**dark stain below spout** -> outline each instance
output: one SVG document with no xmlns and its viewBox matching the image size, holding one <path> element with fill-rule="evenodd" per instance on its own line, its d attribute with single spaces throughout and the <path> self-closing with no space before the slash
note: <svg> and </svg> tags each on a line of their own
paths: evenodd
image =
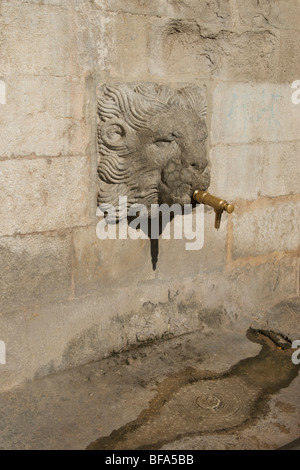
<svg viewBox="0 0 300 470">
<path fill-rule="evenodd" d="M 109 436 L 102 437 L 88 446 L 87 450 L 151 450 L 158 449 L 167 444 L 181 438 L 203 435 L 213 432 L 223 432 L 246 425 L 267 412 L 267 404 L 271 395 L 288 386 L 298 374 L 299 367 L 293 364 L 291 359 L 292 351 L 289 342 L 278 335 L 280 342 L 276 342 L 273 334 L 250 329 L 247 334 L 248 339 L 262 345 L 260 353 L 256 356 L 241 360 L 227 372 L 218 375 L 189 368 L 171 375 L 158 384 L 156 396 L 150 401 L 148 408 L 142 411 L 137 419 L 112 432 Z"/>
</svg>

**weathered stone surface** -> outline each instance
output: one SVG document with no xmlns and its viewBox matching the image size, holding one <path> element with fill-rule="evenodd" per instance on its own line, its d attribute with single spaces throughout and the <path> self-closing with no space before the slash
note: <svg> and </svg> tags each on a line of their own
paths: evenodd
<svg viewBox="0 0 300 470">
<path fill-rule="evenodd" d="M 279 0 L 275 2 L 268 0 L 268 3 L 272 6 L 269 19 L 269 22 L 279 28 L 282 29 L 300 30 L 299 18 L 300 12 L 300 4 L 299 0 Z"/>
<path fill-rule="evenodd" d="M 95 2 L 99 7 L 109 11 L 130 13 L 136 15 L 163 16 L 174 18 L 200 18 L 203 23 L 218 23 L 221 25 L 229 20 L 230 6 L 227 2 L 221 4 L 218 1 L 214 0 L 210 2 L 204 2 L 196 0 L 190 0 L 186 1 L 178 0 L 170 0 L 166 1 L 156 0 L 149 1 L 125 0 L 121 3 L 117 0 L 95 0 Z"/>
<path fill-rule="evenodd" d="M 205 79 L 211 77 L 217 66 L 219 55 L 219 50 L 217 46 L 217 41 L 211 37 L 204 37 L 201 31 L 201 27 L 196 20 L 167 20 L 164 18 L 151 21 L 150 61 L 149 66 L 151 74 L 167 78 L 170 80 L 184 80 L 188 81 L 191 76 L 196 76 L 200 79 Z"/>
<path fill-rule="evenodd" d="M 74 15 L 74 26 L 76 33 L 74 40 L 76 43 L 76 66 L 79 74 L 84 72 L 93 74 L 97 73 L 101 75 L 101 80 L 108 78 L 116 79 L 120 81 L 124 81 L 124 77 L 130 77 L 129 81 L 138 80 L 143 80 L 148 73 L 148 22 L 146 16 L 138 16 L 127 14 L 116 15 L 115 13 L 105 12 L 86 2 L 81 1 L 76 6 L 76 15 Z"/>
<path fill-rule="evenodd" d="M 19 310 L 21 308 L 39 304 L 44 304 L 56 300 L 66 299 L 71 295 L 72 273 L 71 246 L 71 239 L 70 234 L 65 234 L 47 235 L 41 234 L 22 237 L 4 237 L 0 238 L 0 253 L 1 265 L 0 288 L 1 295 L 0 310 L 0 315 L 7 312 Z"/>
<path fill-rule="evenodd" d="M 174 222 L 171 223 L 171 240 L 160 238 L 158 242 L 158 253 L 156 271 L 153 270 L 150 240 L 129 240 L 98 240 L 95 226 L 76 229 L 73 233 L 75 259 L 74 270 L 74 279 L 76 296 L 84 295 L 93 290 L 101 291 L 112 286 L 131 286 L 157 279 L 161 281 L 196 276 L 200 273 L 206 274 L 210 272 L 220 271 L 224 268 L 226 253 L 227 214 L 224 214 L 221 226 L 218 232 L 214 227 L 214 211 L 207 211 L 204 217 L 204 244 L 201 249 L 191 251 L 186 249 L 187 245 L 196 241 L 186 239 L 183 232 L 183 238 L 179 240 L 173 240 L 173 230 Z M 202 228 L 198 227 L 200 233 Z"/>
<path fill-rule="evenodd" d="M 290 85 L 296 80 L 300 80 L 300 50 L 299 46 L 300 40 L 300 26 L 298 32 L 293 31 L 281 31 L 281 44 L 280 48 L 279 69 L 279 82 L 286 83 Z M 300 12 L 300 6 L 299 9 Z"/>
<path fill-rule="evenodd" d="M 57 6 L 64 7 L 68 8 L 67 7 L 65 0 L 42 0 L 42 4 L 45 5 Z M 37 4 L 41 5 L 41 0 L 3 0 L 3 2 L 12 3 L 28 3 Z"/>
<path fill-rule="evenodd" d="M 291 102 L 292 90 L 290 86 L 265 84 L 234 84 L 224 83 L 217 85 L 214 91 L 213 98 L 212 120 L 211 133 L 211 140 L 212 144 L 228 143 L 244 143 L 262 141 L 268 141 L 273 142 L 298 140 L 299 136 L 299 108 Z"/>
<path fill-rule="evenodd" d="M 268 207 L 264 207 L 258 208 L 253 211 L 244 213 L 240 216 L 233 217 L 233 254 L 234 258 L 260 255 L 273 252 L 295 251 L 299 248 L 300 240 L 299 236 L 300 230 L 300 220 L 299 216 L 300 210 L 300 202 L 290 202 L 278 204 Z"/>
<path fill-rule="evenodd" d="M 86 128 L 81 122 L 68 119 L 51 117 L 48 113 L 43 113 L 32 115 L 19 115 L 11 120 L 9 114 L 5 120 L 3 127 L 3 139 L 1 139 L 0 148 L 1 157 L 8 158 L 18 156 L 29 156 L 32 154 L 39 156 L 50 156 L 69 155 L 73 153 L 77 155 L 84 153 L 89 143 Z"/>
<path fill-rule="evenodd" d="M 274 10 L 275 2 L 268 0 L 250 0 L 246 2 L 243 0 L 236 0 L 235 3 L 238 16 L 241 26 L 249 28 L 271 28 L 273 24 L 270 24 L 270 18 Z M 279 3 L 282 1 L 280 0 L 275 3 Z"/>
<path fill-rule="evenodd" d="M 213 210 L 206 210 L 204 216 L 204 242 L 203 247 L 199 250 L 188 251 L 186 248 L 190 241 L 183 237 L 181 240 L 174 240 L 173 238 L 169 240 L 159 239 L 159 250 L 157 268 L 157 277 L 162 280 L 190 277 L 217 271 L 222 271 L 225 265 L 226 255 L 227 214 L 223 214 L 219 231 L 214 228 L 215 220 L 215 215 Z M 198 227 L 199 237 L 202 228 Z"/>
<path fill-rule="evenodd" d="M 6 103 L 6 84 L 4 80 L 0 80 L 0 103 L 1 105 L 5 105 Z"/>
<path fill-rule="evenodd" d="M 104 47 L 108 52 L 108 60 L 110 73 L 112 77 L 118 77 L 130 76 L 131 80 L 137 79 L 141 79 L 147 74 L 148 66 L 148 37 L 147 32 L 148 28 L 147 19 L 143 16 L 139 17 L 128 15 L 119 15 L 115 16 L 109 17 L 106 27 L 104 44 L 99 44 L 97 48 L 98 61 L 100 68 Z"/>
<path fill-rule="evenodd" d="M 6 82 L 6 98 L 5 111 L 1 117 L 1 125 L 2 129 L 0 147 L 0 156 L 4 157 L 28 155 L 33 153 L 39 156 L 53 156 L 72 153 L 79 154 L 85 152 L 89 139 L 89 131 L 84 122 L 85 82 L 80 78 L 50 77 L 7 77 Z"/>
<path fill-rule="evenodd" d="M 2 44 L 0 56 L 0 74 L 6 75 L 17 74 L 46 75 L 52 75 L 59 76 L 70 75 L 73 67 L 71 50 L 71 46 L 73 39 L 70 19 L 67 10 L 39 4 L 2 2 L 1 6 L 2 34 L 1 32 Z"/>
<path fill-rule="evenodd" d="M 73 226 L 85 225 L 89 223 L 89 200 L 88 195 L 89 173 L 89 160 L 85 157 L 61 157 L 50 159 L 35 158 L 28 160 L 9 160 L 0 162 L 0 171 L 2 184 L 0 188 L 0 197 L 1 201 L 0 212 L 1 222 L 0 235 L 12 235 L 16 233 L 23 233 L 52 230 Z"/>
<path fill-rule="evenodd" d="M 247 266 L 231 271 L 226 277 L 221 273 L 205 275 L 199 273 L 199 279 L 177 279 L 172 282 L 150 282 L 138 285 L 132 285 L 131 289 L 114 285 L 88 296 L 83 296 L 70 302 L 61 302 L 32 308 L 27 312 L 0 316 L 0 324 L 1 338 L 6 342 L 8 353 L 8 361 L 5 367 L 6 382 L 1 384 L 2 389 L 36 376 L 42 376 L 63 369 L 97 360 L 135 344 L 143 344 L 150 340 L 170 337 L 197 330 L 211 336 L 229 327 L 242 331 L 246 331 L 250 323 L 261 316 L 261 313 L 278 301 L 297 294 L 298 259 L 287 256 L 277 262 L 264 264 L 260 266 Z"/>
<path fill-rule="evenodd" d="M 286 337 L 292 341 L 298 340 L 300 336 L 300 297 L 291 297 L 273 306 L 266 312 L 262 312 L 252 326 L 258 329 L 268 329 L 266 330 L 277 332 Z"/>
<path fill-rule="evenodd" d="M 173 78 L 188 79 L 191 75 L 201 79 L 216 78 L 224 80 L 235 80 L 247 82 L 252 80 L 259 81 L 275 81 L 274 69 L 277 65 L 280 45 L 277 34 L 269 29 L 256 31 L 235 31 L 214 27 L 214 22 L 208 27 L 199 20 L 174 20 L 159 19 L 152 21 L 151 38 L 151 54 L 150 69 L 151 73 Z M 251 65 L 255 63 L 255 68 Z"/>
<path fill-rule="evenodd" d="M 74 254 L 75 258 L 74 267 L 74 279 L 76 296 L 85 295 L 92 291 L 100 291 L 111 286 L 131 286 L 145 282 L 155 278 L 155 274 L 152 267 L 150 248 L 150 240 L 132 240 L 128 238 L 127 240 L 118 239 L 112 240 L 108 239 L 100 241 L 96 234 L 96 226 L 75 229 L 73 233 Z"/>
<path fill-rule="evenodd" d="M 172 288 L 171 284 L 148 283 L 138 286 L 134 286 L 130 289 L 110 286 L 106 290 L 76 299 L 70 302 L 59 302 L 33 308 L 26 312 L 22 311 L 8 315 L 0 315 L 0 323 L 1 339 L 7 344 L 7 364 L 4 371 L 7 378 L 6 382 L 0 382 L 2 390 L 25 380 L 49 374 L 59 370 L 97 360 L 135 344 L 143 344 L 148 341 L 178 335 L 196 329 L 199 324 L 199 306 L 197 302 L 197 293 L 178 284 Z"/>
<path fill-rule="evenodd" d="M 237 199 L 254 200 L 261 196 L 265 196 L 274 197 L 299 193 L 300 170 L 299 161 L 300 143 L 296 142 L 291 143 L 275 143 L 229 146 L 218 146 L 211 149 L 210 156 L 212 170 L 210 191 L 214 194 L 223 194 L 225 198 L 232 200 Z"/>
<path fill-rule="evenodd" d="M 237 370 L 231 366 L 237 365 L 237 350 L 241 359 L 252 357 L 259 354 L 261 346 L 251 342 L 243 335 L 238 335 L 228 331 L 217 337 L 213 345 L 198 332 L 155 344 L 150 344 L 136 350 L 126 351 L 97 363 L 90 364 L 41 379 L 37 382 L 24 384 L 16 389 L 1 395 L 0 402 L 2 421 L 2 429 L 0 447 L 4 449 L 29 450 L 83 449 L 92 442 L 133 421 L 141 414 L 141 410 L 148 410 L 147 416 L 155 417 L 148 403 L 158 395 L 165 407 L 168 407 L 168 401 L 174 390 L 169 380 L 166 387 L 161 387 L 170 376 L 176 378 L 176 392 L 182 383 L 178 378 L 187 380 L 194 378 L 187 388 L 195 386 L 195 375 L 201 366 L 203 370 L 222 373 L 230 369 L 229 373 Z M 261 413 L 256 420 L 250 419 L 240 428 L 225 430 L 221 433 L 213 432 L 206 434 L 187 436 L 182 436 L 186 429 L 182 427 L 181 437 L 162 446 L 161 450 L 198 450 L 219 449 L 250 450 L 275 449 L 299 435 L 300 389 L 299 376 L 288 386 L 277 392 L 268 400 L 267 413 Z M 285 373 L 285 363 L 280 360 L 284 352 L 275 350 L 275 355 L 280 357 L 279 369 Z M 263 368 L 268 366 L 270 362 L 266 360 L 261 363 Z M 274 374 L 275 380 L 281 379 L 282 373 Z M 222 386 L 222 391 L 227 393 L 226 380 Z M 275 370 L 270 366 L 267 375 Z M 213 381 L 205 381 L 209 386 L 213 385 Z M 265 374 L 261 374 L 261 380 L 265 380 Z M 184 396 L 190 397 L 185 389 Z M 187 418 L 191 421 L 190 413 Z M 190 402 L 185 403 L 187 408 Z"/>
<path fill-rule="evenodd" d="M 296 256 L 283 256 L 266 263 L 257 265 L 253 265 L 246 263 L 240 267 L 228 272 L 227 283 L 220 282 L 216 283 L 212 295 L 216 297 L 215 301 L 219 300 L 226 310 L 228 317 L 236 321 L 242 327 L 246 330 L 254 320 L 261 318 L 264 312 L 277 302 L 298 295 L 298 260 Z"/>
<path fill-rule="evenodd" d="M 275 82 L 277 78 L 276 69 L 279 56 L 279 49 L 280 45 L 279 40 L 278 33 L 266 29 L 262 31 L 246 31 L 239 34 L 225 33 L 221 33 L 219 41 L 220 45 L 220 64 L 212 76 L 224 80 L 233 80 L 239 82 Z"/>
<path fill-rule="evenodd" d="M 251 0 L 247 1 L 241 0 L 236 0 L 236 6 L 241 24 L 249 28 L 258 27 L 270 28 L 274 27 L 282 29 L 300 30 L 299 24 L 300 4 L 299 0 L 276 0 L 276 2 L 271 0 Z"/>
</svg>

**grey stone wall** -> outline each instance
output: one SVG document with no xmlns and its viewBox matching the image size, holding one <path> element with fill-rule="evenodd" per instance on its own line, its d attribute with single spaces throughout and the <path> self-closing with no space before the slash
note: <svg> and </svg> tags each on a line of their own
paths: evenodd
<svg viewBox="0 0 300 470">
<path fill-rule="evenodd" d="M 221 326 L 246 327 L 266 309 L 280 300 L 299 294 L 299 195 L 300 106 L 292 103 L 292 81 L 300 79 L 300 0 L 0 0 L 0 123 L 1 129 L 0 152 L 0 340 L 5 341 L 7 352 L 6 365 L 0 365 L 0 391 L 28 379 L 104 357 L 123 348 L 156 338 L 182 334 L 197 329 L 208 335 Z M 235 203 L 236 211 L 230 216 L 224 215 L 219 232 L 213 228 L 214 213 L 208 209 L 205 215 L 205 244 L 200 251 L 185 251 L 185 240 L 160 240 L 157 270 L 152 271 L 149 240 L 100 240 L 96 237 L 97 161 L 96 134 L 96 107 L 97 83 L 152 81 L 171 85 L 196 84 L 206 89 L 208 105 L 208 145 L 212 169 L 211 192 Z"/>
</svg>

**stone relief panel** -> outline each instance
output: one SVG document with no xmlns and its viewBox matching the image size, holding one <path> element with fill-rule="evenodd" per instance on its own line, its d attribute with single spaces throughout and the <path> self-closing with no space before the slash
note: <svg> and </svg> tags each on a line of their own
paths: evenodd
<svg viewBox="0 0 300 470">
<path fill-rule="evenodd" d="M 204 90 L 196 86 L 186 86 L 175 89 L 168 86 L 151 83 L 128 83 L 130 84 L 107 85 L 101 86 L 98 101 L 98 150 L 99 154 L 98 175 L 99 190 L 98 195 L 98 204 L 111 204 L 118 210 L 119 196 L 126 196 L 128 208 L 133 204 L 142 204 L 146 206 L 150 215 L 151 204 L 190 204 L 193 191 L 197 189 L 206 190 L 210 182 L 210 169 L 208 163 L 206 144 L 207 135 L 206 118 L 206 103 Z"/>
</svg>

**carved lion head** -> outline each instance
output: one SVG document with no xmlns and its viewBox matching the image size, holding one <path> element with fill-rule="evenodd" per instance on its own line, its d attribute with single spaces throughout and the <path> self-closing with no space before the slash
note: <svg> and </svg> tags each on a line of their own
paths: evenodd
<svg viewBox="0 0 300 470">
<path fill-rule="evenodd" d="M 128 207 L 136 203 L 145 205 L 150 212 L 151 204 L 190 204 L 193 190 L 198 189 L 206 190 L 209 186 L 210 178 L 206 147 L 207 130 L 205 121 L 206 105 L 203 91 L 195 86 L 188 86 L 175 90 L 169 87 L 152 83 L 137 83 L 133 84 L 110 85 L 102 87 L 98 107 L 98 136 L 99 164 L 98 168 L 99 182 L 98 204 L 110 203 L 118 208 L 118 196 L 127 196 Z"/>
</svg>

